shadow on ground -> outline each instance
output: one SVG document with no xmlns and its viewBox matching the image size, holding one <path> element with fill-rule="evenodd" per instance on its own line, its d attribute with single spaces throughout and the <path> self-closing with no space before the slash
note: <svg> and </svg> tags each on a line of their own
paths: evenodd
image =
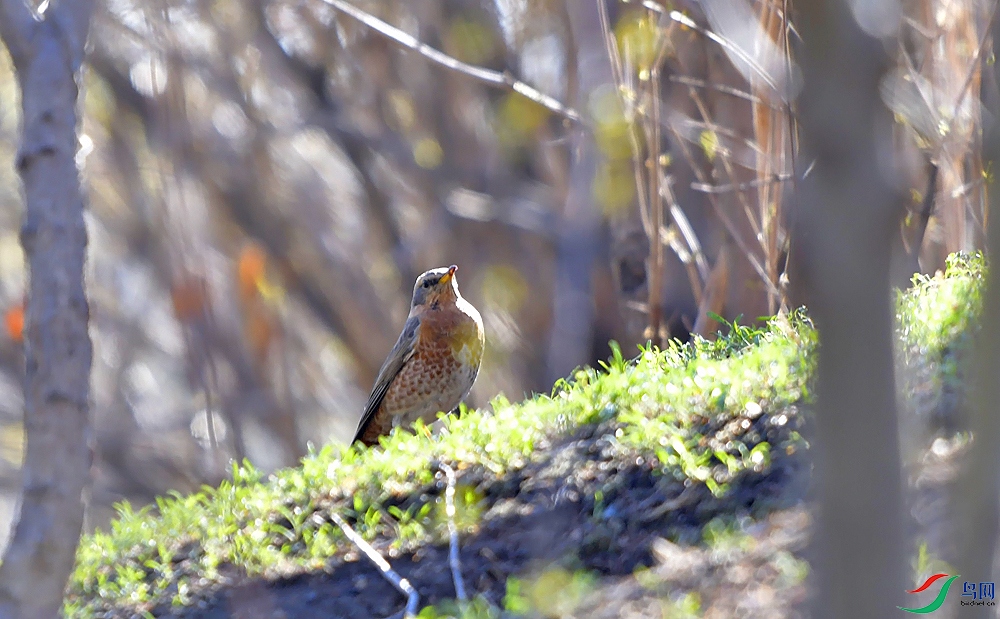
<svg viewBox="0 0 1000 619">
<path fill-rule="evenodd" d="M 805 567 L 799 558 L 806 545 L 809 517 L 801 505 L 808 484 L 804 453 L 776 453 L 764 473 L 747 472 L 733 481 L 725 496 L 715 497 L 703 484 L 666 476 L 657 462 L 623 454 L 609 424 L 585 428 L 548 446 L 539 446 L 536 457 L 522 469 L 497 477 L 475 467 L 459 472 L 459 486 L 473 487 L 482 500 L 483 515 L 476 530 L 461 537 L 461 562 L 466 588 L 502 609 L 511 576 L 530 582 L 541 574 L 587 574 L 587 590 L 574 593 L 576 599 L 559 601 L 563 592 L 527 587 L 526 602 L 541 608 L 550 602 L 584 617 L 663 617 L 671 605 L 690 604 L 692 592 L 702 615 L 757 617 L 797 616 L 794 608 L 804 595 Z M 200 592 L 192 607 L 154 609 L 153 616 L 214 619 L 368 619 L 392 616 L 402 610 L 405 601 L 365 558 L 349 555 L 331 560 L 325 570 L 272 579 L 245 576 L 232 567 L 220 566 L 225 584 Z M 394 569 L 411 581 L 421 595 L 421 605 L 434 604 L 456 597 L 444 544 L 390 559 Z M 777 447 L 803 420 L 795 409 L 781 413 L 786 421 L 775 425 L 773 414 L 760 417 L 751 429 Z M 705 525 L 721 515 L 731 533 L 706 540 Z M 444 490 L 440 482 L 399 502 L 432 500 Z"/>
</svg>

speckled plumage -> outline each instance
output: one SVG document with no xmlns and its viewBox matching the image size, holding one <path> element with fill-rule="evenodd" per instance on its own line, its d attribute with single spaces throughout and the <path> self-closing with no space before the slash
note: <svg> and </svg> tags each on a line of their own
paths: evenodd
<svg viewBox="0 0 1000 619">
<path fill-rule="evenodd" d="M 416 281 L 409 316 L 402 332 L 379 373 L 358 427 L 354 440 L 371 446 L 397 425 L 408 426 L 420 418 L 426 423 L 434 422 L 439 411 L 452 412 L 472 388 L 479 371 L 485 340 L 481 317 L 478 311 L 460 295 L 454 275 L 457 268 L 453 266 L 424 272 Z"/>
</svg>

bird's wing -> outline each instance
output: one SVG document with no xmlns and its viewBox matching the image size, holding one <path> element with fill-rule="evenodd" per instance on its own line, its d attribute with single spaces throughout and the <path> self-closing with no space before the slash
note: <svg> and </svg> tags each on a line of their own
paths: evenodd
<svg viewBox="0 0 1000 619">
<path fill-rule="evenodd" d="M 400 336 L 379 372 L 372 392 L 367 402 L 357 430 L 352 443 L 356 442 L 362 435 L 380 407 L 384 397 L 394 379 L 414 353 L 414 345 L 417 339 L 417 330 L 421 320 L 417 315 L 408 319 Z"/>
</svg>

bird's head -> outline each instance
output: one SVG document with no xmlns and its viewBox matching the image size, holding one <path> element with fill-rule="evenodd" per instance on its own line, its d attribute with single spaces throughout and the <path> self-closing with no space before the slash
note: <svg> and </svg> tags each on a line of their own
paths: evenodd
<svg viewBox="0 0 1000 619">
<path fill-rule="evenodd" d="M 421 307 L 430 309 L 438 306 L 443 303 L 454 303 L 460 296 L 455 275 L 458 267 L 453 265 L 449 267 L 443 267 L 429 270 L 420 275 L 415 282 L 411 305 L 411 311 Z"/>
</svg>

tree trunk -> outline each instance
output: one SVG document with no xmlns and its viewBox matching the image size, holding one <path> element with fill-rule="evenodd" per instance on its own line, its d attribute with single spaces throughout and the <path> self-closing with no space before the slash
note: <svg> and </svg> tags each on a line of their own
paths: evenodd
<svg viewBox="0 0 1000 619">
<path fill-rule="evenodd" d="M 966 576 L 965 580 L 978 582 L 995 580 L 996 549 L 1000 516 L 997 493 L 1000 486 L 1000 459 L 997 446 L 1000 439 L 1000 418 L 997 414 L 997 403 L 1000 399 L 1000 263 L 1000 192 L 994 183 L 989 190 L 989 212 L 986 234 L 990 260 L 987 275 L 987 287 L 984 293 L 981 336 L 977 337 L 971 373 L 974 381 L 971 402 L 973 442 L 960 485 L 960 494 L 953 503 L 957 512 L 959 554 L 956 558 L 956 567 Z M 1000 125 L 994 121 L 984 140 L 983 158 L 994 170 L 1000 161 Z M 996 617 L 995 609 L 984 607 L 963 608 L 962 616 L 976 618 Z M 995 54 L 1000 35 L 1000 20 L 994 17 L 992 36 Z M 986 69 L 993 71 L 995 80 L 1000 80 L 1000 64 L 993 63 Z"/>
<path fill-rule="evenodd" d="M 814 563 L 817 592 L 813 606 L 813 618 L 850 617 L 880 619 L 897 615 L 896 604 L 902 604 L 904 555 L 901 532 L 901 478 L 896 417 L 891 331 L 892 311 L 889 284 L 890 238 L 898 228 L 904 202 L 893 175 L 891 135 L 892 118 L 879 99 L 879 83 L 889 63 L 882 42 L 861 30 L 856 19 L 869 3 L 840 0 L 816 0 L 798 3 L 804 82 L 799 104 L 804 156 L 799 159 L 800 173 L 815 161 L 813 171 L 800 183 L 795 202 L 797 269 L 792 285 L 802 285 L 820 336 L 817 393 L 816 472 L 820 502 Z"/>
<path fill-rule="evenodd" d="M 65 585 L 73 566 L 84 513 L 82 494 L 89 477 L 90 454 L 87 442 L 89 423 L 89 377 L 92 349 L 88 333 L 88 304 L 82 281 L 87 238 L 83 215 L 84 205 L 75 158 L 77 147 L 77 74 L 81 65 L 92 7 L 92 1 L 58 2 L 37 19 L 22 0 L 0 0 L 0 32 L 13 60 L 22 95 L 22 141 L 15 161 L 24 186 L 26 212 L 21 237 L 30 270 L 25 348 L 25 413 L 26 448 L 20 516 L 0 570 L 0 618 L 31 619 L 59 616 Z"/>
<path fill-rule="evenodd" d="M 574 368 L 590 362 L 594 336 L 595 310 L 592 285 L 593 272 L 600 249 L 601 216 L 593 197 L 592 184 L 599 156 L 593 133 L 579 129 L 573 132 L 568 192 L 556 228 L 556 275 L 553 293 L 553 318 L 547 353 L 547 385 L 570 374 Z M 576 66 L 570 69 L 575 73 L 577 88 L 571 95 L 573 106 L 584 111 L 593 91 L 613 81 L 595 2 L 566 3 L 566 9 L 575 48 L 574 55 Z"/>
</svg>

